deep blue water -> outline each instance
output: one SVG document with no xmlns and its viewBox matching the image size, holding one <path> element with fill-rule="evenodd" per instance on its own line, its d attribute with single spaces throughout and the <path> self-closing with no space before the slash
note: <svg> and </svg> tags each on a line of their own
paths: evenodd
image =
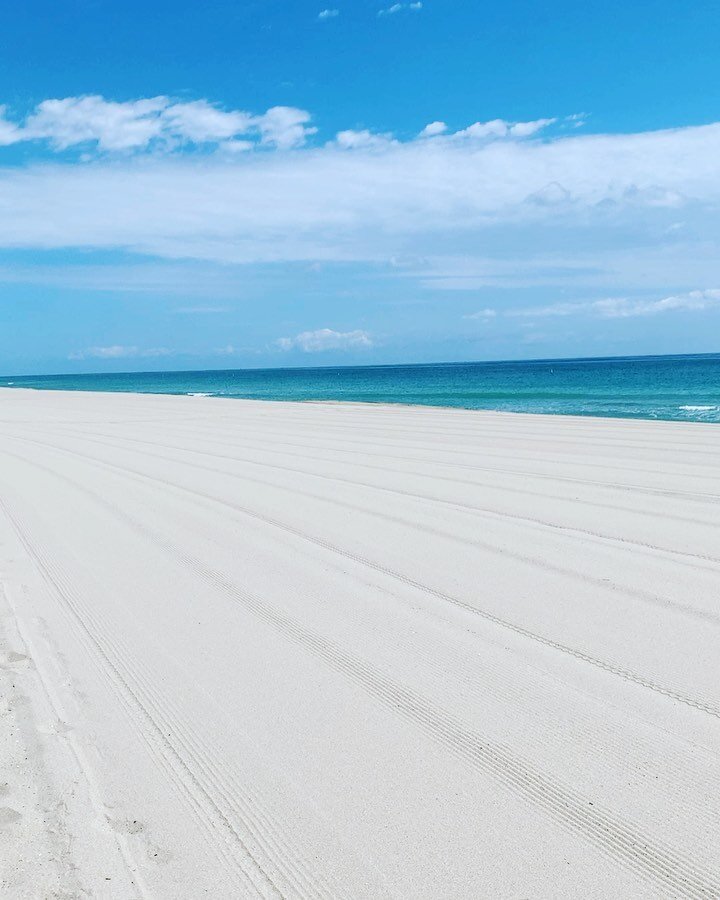
<svg viewBox="0 0 720 900">
<path fill-rule="evenodd" d="M 693 421 L 720 422 L 720 354 L 707 355 L 413 365 L 278 369 L 2 377 L 0 385 L 39 389 L 184 394 L 275 400 L 325 400 L 412 404 L 521 412 Z"/>
</svg>

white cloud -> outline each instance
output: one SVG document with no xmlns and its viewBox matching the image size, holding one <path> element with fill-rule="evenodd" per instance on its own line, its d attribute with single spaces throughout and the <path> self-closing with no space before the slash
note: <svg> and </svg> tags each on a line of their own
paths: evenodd
<svg viewBox="0 0 720 900">
<path fill-rule="evenodd" d="M 583 112 L 569 115 L 564 118 L 564 122 L 572 128 L 578 128 L 583 126 L 588 121 L 588 114 Z"/>
<path fill-rule="evenodd" d="M 246 134 L 252 130 L 258 119 L 245 112 L 237 111 L 225 112 L 212 105 L 206 99 L 183 103 L 174 103 L 163 109 L 161 118 L 163 127 L 171 134 L 175 134 L 188 141 L 199 143 L 226 141 L 240 134 Z"/>
<path fill-rule="evenodd" d="M 644 316 L 651 316 L 666 312 L 690 310 L 706 310 L 710 308 L 720 308 L 720 289 L 708 289 L 691 291 L 654 300 L 620 297 L 616 297 L 584 302 L 562 302 L 540 307 L 529 307 L 506 311 L 506 315 L 513 317 L 560 317 L 585 314 L 601 318 L 626 318 Z"/>
<path fill-rule="evenodd" d="M 535 135 L 556 122 L 556 118 L 543 118 L 538 120 L 523 122 L 510 122 L 498 119 L 487 122 L 478 122 L 448 135 L 446 123 L 437 120 L 425 126 L 417 136 L 417 140 L 436 139 L 437 142 L 474 141 L 479 143 L 497 140 L 522 140 Z M 344 149 L 367 149 L 400 142 L 394 139 L 391 133 L 374 133 L 367 129 L 361 130 L 345 130 L 337 133 L 335 143 Z"/>
<path fill-rule="evenodd" d="M 313 331 L 306 331 L 290 338 L 286 337 L 276 340 L 276 346 L 283 351 L 298 349 L 308 353 L 337 349 L 343 350 L 347 349 L 366 348 L 373 346 L 373 342 L 369 333 L 362 330 L 355 330 L 347 332 L 340 332 L 327 328 L 323 328 Z"/>
<path fill-rule="evenodd" d="M 249 153 L 234 155 L 161 155 L 148 158 L 105 157 L 83 164 L 64 162 L 0 168 L 0 248 L 125 250 L 166 259 L 242 263 L 354 261 L 388 265 L 391 258 L 416 260 L 394 276 L 419 279 L 433 289 L 540 284 L 601 287 L 606 296 L 625 296 L 629 282 L 641 290 L 682 294 L 695 285 L 720 283 L 720 168 L 720 123 L 706 126 L 624 135 L 583 135 L 575 131 L 522 137 L 508 127 L 489 129 L 505 136 L 495 139 L 437 135 L 403 142 L 367 131 L 349 131 L 343 141 L 284 152 Z M 160 285 L 167 274 L 139 271 L 128 274 L 99 271 L 91 275 L 112 290 L 139 290 L 150 280 Z M 307 125 L 307 114 L 276 114 L 266 138 L 288 146 Z M 173 276 L 177 293 L 184 289 L 185 275 L 179 270 Z M 685 223 L 681 234 L 668 234 L 667 228 L 680 220 Z M 32 278 L 58 277 L 37 266 Z M 26 278 L 19 266 L 11 279 Z M 195 106 L 192 113 L 202 117 L 206 109 Z"/>
<path fill-rule="evenodd" d="M 138 357 L 149 358 L 172 356 L 174 352 L 166 348 L 152 348 L 143 350 L 135 346 L 115 345 L 109 346 L 101 346 L 91 347 L 84 350 L 74 351 L 68 355 L 68 359 L 75 360 L 82 360 L 90 358 L 105 359 L 114 359 Z"/>
<path fill-rule="evenodd" d="M 720 289 L 694 290 L 683 294 L 668 296 L 658 300 L 643 300 L 623 298 L 612 298 L 596 301 L 591 305 L 591 311 L 605 318 L 622 318 L 653 315 L 680 310 L 705 310 L 709 308 L 720 308 Z"/>
<path fill-rule="evenodd" d="M 337 17 L 340 15 L 340 11 L 337 9 L 324 9 L 319 13 L 317 18 L 322 21 Z"/>
<path fill-rule="evenodd" d="M 6 118 L 7 107 L 0 104 L 0 146 L 5 146 L 13 144 L 17 141 L 17 126 Z"/>
<path fill-rule="evenodd" d="M 377 14 L 380 17 L 393 15 L 404 10 L 412 10 L 417 11 L 423 8 L 423 3 L 419 0 L 415 0 L 415 2 L 403 3 L 395 3 L 388 7 L 379 10 Z"/>
<path fill-rule="evenodd" d="M 506 314 L 511 317 L 558 317 L 572 315 L 592 308 L 593 303 L 563 302 L 559 302 L 544 306 L 534 307 L 530 307 L 508 310 Z"/>
<path fill-rule="evenodd" d="M 497 119 L 485 122 L 477 122 L 453 134 L 452 137 L 456 139 L 472 139 L 481 140 L 507 138 L 526 138 L 534 135 L 556 122 L 556 118 L 543 118 L 537 120 L 525 122 L 510 122 L 501 119 Z"/>
<path fill-rule="evenodd" d="M 60 151 L 85 142 L 95 141 L 101 150 L 125 150 L 145 146 L 162 133 L 163 124 L 161 114 L 168 105 L 167 98 L 159 97 L 122 103 L 110 102 L 99 96 L 87 96 L 46 100 L 40 103 L 17 132 L 17 140 L 47 139 Z"/>
<path fill-rule="evenodd" d="M 175 153 L 100 155 L 85 163 L 66 158 L 0 168 L 0 249 L 82 250 L 70 267 L 52 256 L 40 262 L 11 259 L 0 267 L 0 281 L 118 292 L 151 292 L 176 298 L 172 306 L 197 315 L 224 304 L 234 309 L 251 273 L 241 264 L 303 263 L 330 276 L 332 263 L 365 264 L 373 278 L 411 280 L 398 291 L 426 303 L 441 290 L 479 291 L 471 308 L 479 329 L 549 318 L 559 327 L 563 317 L 604 322 L 720 309 L 717 290 L 692 291 L 698 285 L 720 285 L 720 123 L 636 134 L 586 135 L 548 117 L 520 123 L 497 119 L 450 132 L 434 121 L 408 141 L 366 129 L 341 131 L 334 140 L 302 146 L 312 126 L 309 113 L 280 106 L 261 116 L 222 110 L 204 101 L 181 103 L 150 98 L 143 106 L 109 111 L 101 104 L 38 106 L 43 115 L 31 125 L 59 146 L 87 148 L 87 133 L 103 148 L 137 145 L 165 150 L 200 143 L 263 145 L 260 153 Z M 373 342 L 368 333 L 323 329 L 281 339 L 276 348 L 310 352 L 343 345 L 359 349 Z M 139 357 L 152 351 L 118 345 L 80 350 L 77 359 Z M 544 305 L 509 308 L 505 289 L 541 288 Z M 15 125 L 0 114 L 0 142 L 14 141 L 27 122 Z M 122 252 L 107 265 L 86 251 Z M 277 277 L 294 277 L 290 268 Z"/>
<path fill-rule="evenodd" d="M 517 122 L 509 125 L 509 136 L 519 138 L 529 137 L 557 122 L 557 118 L 542 118 L 537 120 L 526 122 Z"/>
<path fill-rule="evenodd" d="M 14 122 L 8 119 L 5 108 L 0 106 L 0 146 L 30 142 L 43 142 L 55 151 L 82 150 L 86 152 L 95 148 L 102 153 L 135 153 L 157 150 L 163 153 L 195 146 L 214 146 L 228 156 L 260 145 L 285 150 L 302 146 L 318 130 L 312 126 L 310 112 L 293 107 L 276 106 L 259 115 L 239 110 L 224 110 L 204 99 L 184 102 L 163 96 L 120 102 L 108 100 L 98 94 L 41 101 L 25 119 Z M 498 119 L 487 122 L 477 122 L 450 135 L 444 122 L 437 121 L 428 124 L 420 133 L 419 138 L 443 140 L 518 140 L 531 137 L 557 121 L 553 117 L 524 122 L 510 122 Z M 346 130 L 338 133 L 336 140 L 339 145 L 353 149 L 378 145 L 391 139 L 390 135 L 373 133 L 368 130 Z"/>
<path fill-rule="evenodd" d="M 377 134 L 365 129 L 363 130 L 345 130 L 337 133 L 335 141 L 340 148 L 350 150 L 384 147 L 392 143 L 396 143 L 390 134 Z"/>
<path fill-rule="evenodd" d="M 254 125 L 260 131 L 262 143 L 273 145 L 281 149 L 288 149 L 301 146 L 309 136 L 315 133 L 317 129 L 306 124 L 311 120 L 310 114 L 306 111 L 291 107 L 279 106 L 270 109 L 262 116 L 253 118 Z"/>
<path fill-rule="evenodd" d="M 228 311 L 228 307 L 210 306 L 193 306 L 191 307 L 181 307 L 175 310 L 176 313 L 181 314 L 193 315 L 216 314 L 224 313 Z"/>
<path fill-rule="evenodd" d="M 315 129 L 309 126 L 310 114 L 304 110 L 281 106 L 271 108 L 260 116 L 237 110 L 225 111 L 204 100 L 180 102 L 164 96 L 116 103 L 96 95 L 43 100 L 24 121 L 14 123 L 7 120 L 0 108 L 0 145 L 33 141 L 45 141 L 60 151 L 93 143 L 102 152 L 139 151 L 158 147 L 166 151 L 187 144 L 222 144 L 225 149 L 247 149 L 253 146 L 252 140 L 237 140 L 238 136 L 260 139 L 260 143 L 286 149 L 302 145 Z"/>
<path fill-rule="evenodd" d="M 93 347 L 80 351 L 72 351 L 67 358 L 74 360 L 80 360 L 88 358 L 92 358 L 111 359 L 137 355 L 138 351 L 137 347 L 133 347 L 118 345 L 113 345 L 105 347 Z"/>
<path fill-rule="evenodd" d="M 471 314 L 465 315 L 463 318 L 471 320 L 478 320 L 485 321 L 497 317 L 497 311 L 492 308 L 485 308 Z"/>
<path fill-rule="evenodd" d="M 422 138 L 434 137 L 442 134 L 447 131 L 447 124 L 441 121 L 433 121 L 424 127 L 417 137 Z"/>
</svg>

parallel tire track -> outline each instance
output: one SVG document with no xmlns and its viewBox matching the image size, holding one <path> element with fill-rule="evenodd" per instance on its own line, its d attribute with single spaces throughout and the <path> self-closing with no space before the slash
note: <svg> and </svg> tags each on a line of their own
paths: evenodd
<svg viewBox="0 0 720 900">
<path fill-rule="evenodd" d="M 337 888 L 331 889 L 304 871 L 282 839 L 277 846 L 277 828 L 257 807 L 241 809 L 242 790 L 238 784 L 230 797 L 223 788 L 224 778 L 209 769 L 207 757 L 212 757 L 212 751 L 200 741 L 200 751 L 193 745 L 198 739 L 188 734 L 180 722 L 170 715 L 173 705 L 169 698 L 157 699 L 149 688 L 153 678 L 148 672 L 144 680 L 137 676 L 143 669 L 141 659 L 128 663 L 133 657 L 116 635 L 109 636 L 93 614 L 91 604 L 79 603 L 75 592 L 64 573 L 50 556 L 43 552 L 41 542 L 32 540 L 6 502 L 0 497 L 0 505 L 43 579 L 58 597 L 106 672 L 111 674 L 117 692 L 133 717 L 143 723 L 137 730 L 157 760 L 157 746 L 161 751 L 161 766 L 196 815 L 209 838 L 209 843 L 217 850 L 217 838 L 224 833 L 230 838 L 218 848 L 228 867 L 237 871 L 244 894 L 280 898 L 284 895 L 257 859 L 246 839 L 227 815 L 226 810 L 234 808 L 242 822 L 250 826 L 251 841 L 258 844 L 295 889 L 292 896 L 334 900 L 341 895 Z M 219 793 L 222 806 L 212 796 Z"/>
<path fill-rule="evenodd" d="M 389 677 L 366 661 L 311 630 L 254 594 L 245 590 L 175 545 L 167 538 L 126 513 L 110 506 L 114 513 L 141 535 L 180 560 L 200 577 L 237 602 L 282 635 L 301 646 L 379 701 L 395 714 L 416 726 L 429 738 L 475 770 L 492 777 L 507 788 L 544 811 L 557 824 L 581 834 L 599 849 L 640 876 L 653 881 L 664 894 L 675 897 L 712 898 L 720 896 L 720 875 L 703 869 L 685 854 L 643 833 L 641 829 L 569 788 L 556 782 L 505 747 L 487 739 L 451 713 Z M 109 506 L 106 501 L 85 489 L 100 505 Z"/>
<path fill-rule="evenodd" d="M 151 712 L 153 704 L 142 698 L 143 690 L 129 668 L 123 664 L 123 654 L 118 651 L 117 645 L 100 632 L 88 610 L 79 606 L 73 591 L 55 565 L 39 548 L 39 544 L 20 523 L 20 516 L 11 512 L 8 502 L 0 497 L 0 508 L 13 528 L 29 558 L 47 587 L 59 600 L 74 628 L 101 673 L 107 677 L 140 736 L 157 764 L 178 790 L 207 835 L 212 833 L 212 826 L 195 794 L 204 792 L 178 755 L 173 745 L 167 738 L 167 728 L 158 722 Z M 211 841 L 231 871 L 235 870 L 237 887 L 259 893 L 246 868 L 241 865 L 235 855 L 228 855 L 225 848 Z"/>
<path fill-rule="evenodd" d="M 508 547 L 500 547 L 476 536 L 471 540 L 438 527 L 412 522 L 415 529 L 436 535 L 496 554 L 576 580 L 594 585 L 603 590 L 611 589 L 633 599 L 664 609 L 669 609 L 720 626 L 720 614 L 637 588 L 618 584 L 606 578 L 599 578 L 545 559 L 540 560 L 533 556 Z M 174 460 L 181 465 L 239 481 L 268 486 L 276 490 L 282 490 L 345 509 L 358 510 L 371 515 L 380 515 L 384 520 L 405 526 L 411 523 L 406 518 L 356 504 L 351 505 L 337 497 L 316 493 L 294 485 L 290 487 L 279 485 L 269 479 L 230 472 L 187 460 Z M 56 452 L 68 454 L 114 470 L 145 478 L 149 477 L 134 469 L 54 445 L 28 438 L 17 437 L 13 439 L 52 449 Z M 148 451 L 131 450 L 139 455 L 160 460 L 166 459 L 162 454 Z M 636 553 L 638 549 L 660 554 L 673 553 L 659 548 L 649 548 L 642 545 L 631 548 Z M 158 477 L 157 481 L 180 490 L 191 490 Z M 697 562 L 678 559 L 679 564 L 695 568 L 699 567 Z M 101 446 L 109 446 L 106 442 L 89 439 Z M 462 512 L 472 512 L 472 508 L 459 507 Z M 208 495 L 203 495 L 209 500 L 218 500 Z M 570 534 L 571 538 L 578 539 L 576 535 Z M 237 510 L 245 509 L 236 505 Z M 423 499 L 410 494 L 415 499 Z M 582 535 L 579 540 L 587 540 Z"/>
<path fill-rule="evenodd" d="M 322 475 L 290 466 L 247 460 L 239 460 L 243 463 L 264 469 L 272 469 L 288 473 L 294 476 L 300 475 L 324 482 L 331 481 L 386 494 L 405 497 L 409 499 L 461 510 L 492 521 L 503 520 L 517 521 L 532 528 L 559 532 L 565 537 L 583 540 L 590 540 L 601 544 L 620 545 L 635 551 L 640 550 L 667 555 L 685 565 L 695 566 L 699 563 L 711 563 L 714 569 L 720 562 L 720 556 L 677 550 L 630 538 L 626 538 L 588 529 L 562 524 L 537 517 L 499 511 L 490 507 L 483 507 L 448 499 L 337 476 Z M 116 446 L 117 440 L 183 452 L 188 452 L 183 448 L 177 448 L 149 441 L 127 438 L 114 438 L 114 444 L 85 436 L 84 441 L 110 447 Z M 225 459 L 238 463 L 238 459 L 229 455 L 213 454 L 193 449 L 192 453 L 217 459 Z M 144 451 L 145 455 L 163 459 L 162 454 L 154 454 Z M 197 464 L 185 463 L 196 468 L 209 468 Z M 222 472 L 229 477 L 237 477 L 232 473 Z M 17 440 L 33 440 L 17 436 Z"/>
<path fill-rule="evenodd" d="M 358 458 L 363 456 L 375 459 L 395 460 L 403 464 L 403 471 L 423 477 L 428 473 L 406 469 L 407 462 L 453 470 L 473 472 L 504 476 L 509 475 L 582 487 L 593 487 L 625 493 L 684 500 L 707 504 L 720 502 L 720 494 L 695 491 L 677 490 L 630 484 L 623 482 L 594 479 L 523 469 L 516 469 L 452 461 L 399 454 L 336 446 L 330 448 L 322 447 L 329 454 L 341 454 L 352 457 L 351 465 L 388 472 L 396 471 L 384 467 L 361 462 Z M 328 456 L 319 456 L 305 452 L 319 449 L 314 444 L 284 439 L 274 441 L 272 452 L 281 452 L 277 448 L 290 448 L 293 457 L 323 462 L 330 461 Z M 235 440 L 231 443 L 214 439 L 206 442 L 219 447 L 248 450 L 266 453 L 269 449 L 260 438 L 253 441 L 252 437 L 243 432 L 241 441 Z M 433 475 L 430 477 L 477 487 L 491 487 L 498 490 L 527 493 L 536 493 L 495 483 Z M 66 424 L 63 429 L 64 434 L 85 439 L 88 433 Z M 181 423 L 174 427 L 175 439 L 188 431 Z M 484 450 L 482 456 L 496 456 L 507 464 L 508 454 L 494 454 Z M 126 437 L 107 434 L 94 430 L 94 434 L 116 439 L 130 440 Z M 456 453 L 477 456 L 477 451 L 452 450 Z M 615 471 L 629 471 L 636 474 L 636 469 L 617 467 Z M 557 496 L 537 493 L 538 496 Z M 223 456 L 213 453 L 208 455 Z"/>
<path fill-rule="evenodd" d="M 234 503 L 217 498 L 155 476 L 149 476 L 137 471 L 63 449 L 52 447 L 59 452 L 71 456 L 75 456 L 140 482 L 154 484 L 160 483 L 178 493 L 191 496 L 202 502 L 220 506 L 289 534 L 307 543 L 312 544 L 418 591 L 535 642 L 563 653 L 611 674 L 712 716 L 720 719 L 720 704 L 701 697 L 694 697 L 669 685 L 665 685 L 643 675 L 533 631 L 465 601 L 446 592 L 441 591 L 368 558 L 298 529 L 293 526 Z M 82 488 L 77 482 L 73 482 L 77 488 Z"/>
</svg>

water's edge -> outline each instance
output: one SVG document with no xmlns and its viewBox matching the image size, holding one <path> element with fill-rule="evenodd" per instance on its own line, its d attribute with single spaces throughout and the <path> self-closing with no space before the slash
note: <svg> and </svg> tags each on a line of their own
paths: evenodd
<svg viewBox="0 0 720 900">
<path fill-rule="evenodd" d="M 54 390 L 180 395 L 265 400 L 389 404 L 508 412 L 675 421 L 720 422 L 720 354 L 706 355 L 448 364 L 287 369 L 221 370 L 186 372 L 120 373 L 0 377 L 0 387 Z"/>
</svg>

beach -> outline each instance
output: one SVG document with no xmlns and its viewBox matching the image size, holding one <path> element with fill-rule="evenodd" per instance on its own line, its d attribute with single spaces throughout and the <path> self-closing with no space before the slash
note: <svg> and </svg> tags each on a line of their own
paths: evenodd
<svg viewBox="0 0 720 900">
<path fill-rule="evenodd" d="M 720 897 L 720 458 L 720 427 L 712 424 L 537 415 L 349 403 L 286 403 L 191 397 L 0 389 L 0 678 L 4 724 L 0 748 L 0 893 L 8 897 L 213 898 L 577 898 Z"/>
</svg>

